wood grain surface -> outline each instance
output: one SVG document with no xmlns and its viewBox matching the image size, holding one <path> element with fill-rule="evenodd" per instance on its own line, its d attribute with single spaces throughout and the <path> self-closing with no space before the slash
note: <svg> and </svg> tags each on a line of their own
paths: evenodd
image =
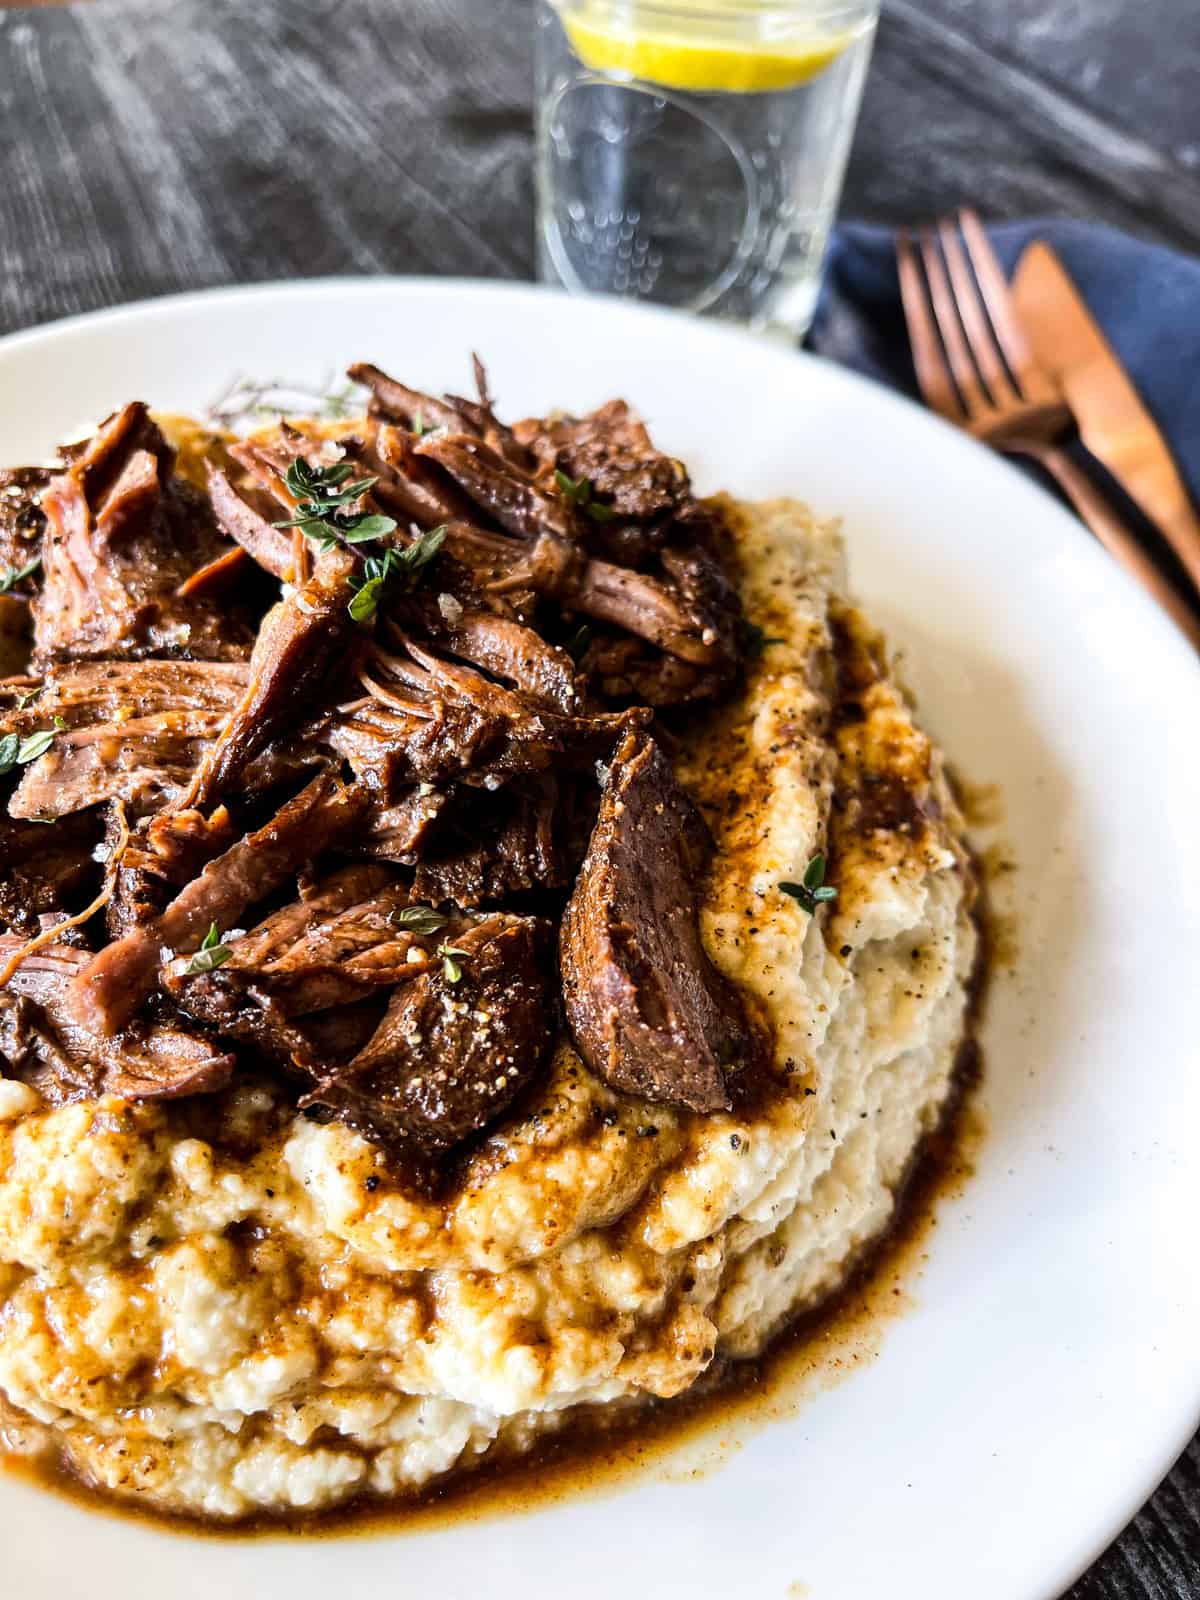
<svg viewBox="0 0 1200 1600">
<path fill-rule="evenodd" d="M 96 0 L 81 6 L 0 9 L 0 332 L 131 299 L 222 283 L 335 273 L 416 272 L 518 277 L 532 276 L 530 0 Z M 1200 251 L 1200 9 L 1194 0 L 887 0 L 847 184 L 846 214 L 911 222 L 970 198 L 991 217 L 1047 212 L 1099 218 L 1186 249 Z M 1200 1600 L 1200 1442 L 1195 1441 L 1149 1504 L 1071 1593 L 1071 1600 Z"/>
</svg>

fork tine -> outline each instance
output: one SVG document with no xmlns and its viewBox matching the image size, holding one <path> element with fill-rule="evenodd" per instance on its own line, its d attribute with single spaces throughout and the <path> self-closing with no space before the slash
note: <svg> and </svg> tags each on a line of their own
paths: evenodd
<svg viewBox="0 0 1200 1600">
<path fill-rule="evenodd" d="M 971 353 L 993 402 L 998 406 L 1019 401 L 1020 397 L 1005 367 L 996 333 L 987 315 L 977 282 L 969 267 L 958 235 L 950 221 L 943 220 L 937 226 L 954 296 Z"/>
<path fill-rule="evenodd" d="M 903 229 L 898 231 L 896 244 L 897 264 L 903 309 L 919 388 L 926 404 L 950 421 L 961 422 L 963 414 L 961 404 L 953 386 L 933 319 L 927 292 L 909 234 Z"/>
<path fill-rule="evenodd" d="M 941 253 L 936 239 L 926 231 L 920 235 L 920 248 L 927 278 L 934 315 L 950 365 L 954 381 L 969 419 L 977 422 L 994 409 L 980 382 L 978 373 L 965 340 Z"/>
<path fill-rule="evenodd" d="M 1005 276 L 976 211 L 963 207 L 957 217 L 984 303 L 1007 363 L 1017 380 L 1025 400 L 1036 403 L 1051 402 L 1058 397 L 1055 389 L 1037 365 L 1019 322 Z"/>
</svg>

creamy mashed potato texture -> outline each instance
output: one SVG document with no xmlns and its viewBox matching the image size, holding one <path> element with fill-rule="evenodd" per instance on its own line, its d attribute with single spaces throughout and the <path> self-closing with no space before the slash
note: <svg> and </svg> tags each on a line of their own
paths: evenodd
<svg viewBox="0 0 1200 1600">
<path fill-rule="evenodd" d="M 717 839 L 701 927 L 710 956 L 770 1021 L 776 1045 L 771 1089 L 727 1113 L 700 1115 L 620 1097 L 594 1078 L 564 1041 L 541 1087 L 485 1139 L 441 1198 L 407 1189 L 375 1148 L 346 1126 L 305 1120 L 269 1082 L 242 1081 L 222 1096 L 171 1105 L 104 1100 L 50 1108 L 25 1084 L 0 1080 L 0 1435 L 11 1449 L 54 1452 L 87 1482 L 168 1511 L 219 1519 L 326 1509 L 356 1497 L 408 1495 L 497 1451 L 523 1452 L 586 1407 L 631 1406 L 681 1396 L 722 1359 L 756 1356 L 789 1319 L 829 1297 L 889 1223 L 916 1150 L 940 1117 L 967 1025 L 976 947 L 972 873 L 939 753 L 915 724 L 877 638 L 845 599 L 839 535 L 792 501 L 728 506 L 747 616 L 765 637 L 739 698 L 691 726 L 677 768 Z M 801 880 L 810 857 L 823 849 L 838 898 L 811 917 L 778 884 Z"/>
</svg>

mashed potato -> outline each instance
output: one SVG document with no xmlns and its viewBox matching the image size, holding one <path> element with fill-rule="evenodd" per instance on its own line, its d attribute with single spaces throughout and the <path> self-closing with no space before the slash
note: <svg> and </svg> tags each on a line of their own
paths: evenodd
<svg viewBox="0 0 1200 1600">
<path fill-rule="evenodd" d="M 331 1507 L 354 1496 L 409 1494 L 497 1449 L 524 1451 L 581 1407 L 680 1396 L 719 1358 L 755 1356 L 789 1318 L 829 1297 L 888 1221 L 917 1146 L 940 1117 L 965 1029 L 976 948 L 972 876 L 940 760 L 889 675 L 880 644 L 843 600 L 839 537 L 793 502 L 731 507 L 748 615 L 767 637 L 743 695 L 690 734 L 679 769 L 718 840 L 702 927 L 711 958 L 764 1007 L 775 1029 L 780 1090 L 732 1113 L 701 1116 L 613 1095 L 561 1044 L 540 1095 L 486 1139 L 449 1197 L 433 1202 L 390 1178 L 380 1153 L 349 1129 L 296 1117 L 267 1083 L 243 1082 L 219 1102 L 45 1105 L 24 1085 L 0 1081 L 0 1388 L 17 1416 L 10 1443 L 54 1450 L 87 1481 L 169 1511 L 220 1518 Z M 840 896 L 813 919 L 780 890 L 823 847 Z"/>
</svg>

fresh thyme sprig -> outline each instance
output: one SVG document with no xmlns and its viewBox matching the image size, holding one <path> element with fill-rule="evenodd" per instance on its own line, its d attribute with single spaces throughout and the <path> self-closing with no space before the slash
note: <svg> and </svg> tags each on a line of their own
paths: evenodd
<svg viewBox="0 0 1200 1600">
<path fill-rule="evenodd" d="M 567 501 L 581 510 L 593 521 L 600 524 L 611 522 L 617 515 L 616 509 L 595 499 L 593 486 L 590 480 L 584 477 L 573 479 L 560 469 L 556 469 L 554 475 L 557 486 Z"/>
<path fill-rule="evenodd" d="M 233 952 L 231 948 L 223 943 L 216 924 L 212 922 L 199 948 L 191 958 L 185 970 L 187 975 L 196 975 L 214 971 L 232 958 Z"/>
<path fill-rule="evenodd" d="M 256 423 L 286 416 L 322 417 L 332 420 L 345 420 L 364 410 L 362 393 L 358 386 L 350 384 L 334 387 L 332 377 L 328 384 L 315 388 L 281 378 L 259 380 L 239 376 L 230 385 L 223 395 L 208 407 L 205 420 L 212 426 L 238 431 Z"/>
<path fill-rule="evenodd" d="M 463 973 L 460 961 L 470 957 L 470 951 L 447 944 L 441 944 L 436 951 L 443 961 L 443 970 L 446 981 L 451 984 L 456 984 L 461 980 Z"/>
<path fill-rule="evenodd" d="M 33 574 L 41 566 L 41 556 L 36 556 L 21 568 L 7 567 L 0 574 L 0 593 L 8 593 L 19 583 Z"/>
<path fill-rule="evenodd" d="M 352 464 L 314 465 L 297 456 L 288 467 L 285 476 L 286 486 L 297 502 L 295 517 L 277 521 L 272 525 L 282 528 L 299 526 L 306 537 L 313 539 L 323 551 L 333 548 L 339 541 L 352 544 L 383 537 L 394 530 L 397 524 L 394 519 L 378 513 L 352 512 L 343 509 L 369 491 L 379 479 L 375 476 L 354 479 Z"/>
<path fill-rule="evenodd" d="M 361 579 L 351 579 L 355 592 L 348 609 L 354 621 L 364 622 L 374 619 L 385 588 L 398 579 L 411 586 L 419 573 L 436 555 L 444 542 L 447 530 L 445 524 L 423 533 L 409 545 L 402 548 L 389 547 L 382 556 L 369 558 L 364 562 Z"/>
<path fill-rule="evenodd" d="M 810 916 L 815 914 L 820 904 L 832 901 L 837 897 L 838 891 L 835 887 L 823 883 L 827 860 L 822 852 L 812 857 L 807 866 L 801 883 L 781 882 L 777 885 L 781 891 L 795 899 Z"/>
</svg>

